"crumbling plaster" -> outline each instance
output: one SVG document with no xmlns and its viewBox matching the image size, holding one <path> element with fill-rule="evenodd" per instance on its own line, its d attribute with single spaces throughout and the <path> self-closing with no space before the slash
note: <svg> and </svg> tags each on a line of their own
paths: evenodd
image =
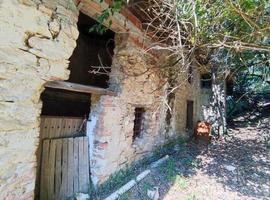
<svg viewBox="0 0 270 200">
<path fill-rule="evenodd" d="M 168 129 L 166 123 L 165 118 L 168 108 L 166 105 L 165 92 L 168 85 L 162 86 L 162 80 L 158 73 L 154 69 L 159 69 L 161 62 L 146 54 L 139 48 L 133 45 L 128 38 L 123 39 L 125 36 L 118 34 L 116 38 L 116 47 L 114 51 L 114 55 L 112 69 L 110 76 L 110 88 L 119 93 L 116 97 L 106 96 L 100 97 L 96 104 L 93 105 L 89 125 L 92 131 L 91 136 L 94 148 L 90 148 L 90 164 L 93 183 L 96 185 L 104 182 L 112 174 L 151 153 L 158 147 L 163 145 L 170 140 L 177 137 L 188 137 L 186 126 L 186 100 L 194 100 L 194 126 L 199 118 L 200 102 L 200 74 L 194 66 L 193 80 L 191 84 L 188 83 L 186 72 L 183 72 L 183 77 L 179 77 L 181 86 L 176 92 L 174 105 L 172 112 L 171 122 Z M 133 137 L 134 115 L 135 107 L 144 107 L 146 111 L 144 116 L 143 129 L 141 136 L 133 141 Z"/>
<path fill-rule="evenodd" d="M 116 97 L 108 96 L 102 96 L 97 104 L 94 104 L 90 118 L 91 122 L 97 124 L 93 130 L 94 140 L 94 145 L 92 154 L 90 168 L 91 166 L 92 179 L 95 184 L 104 182 L 111 174 L 125 167 L 153 150 L 158 145 L 162 142 L 162 138 L 159 134 L 158 126 L 160 122 L 160 115 L 161 97 L 163 93 L 162 88 L 158 89 L 160 83 L 160 79 L 153 70 L 148 70 L 153 67 L 146 55 L 141 49 L 133 45 L 127 38 L 123 40 L 116 38 L 116 42 L 115 54 L 113 60 L 112 71 L 110 75 L 110 87 L 119 93 Z M 132 137 L 133 136 L 134 116 L 135 107 L 144 107 L 146 111 L 144 117 L 143 130 L 140 137 L 133 142 Z M 125 40 L 124 44 L 120 43 Z"/>
</svg>

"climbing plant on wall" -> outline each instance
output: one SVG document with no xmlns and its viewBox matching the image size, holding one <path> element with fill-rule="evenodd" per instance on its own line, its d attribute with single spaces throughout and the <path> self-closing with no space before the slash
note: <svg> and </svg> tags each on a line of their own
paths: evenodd
<svg viewBox="0 0 270 200">
<path fill-rule="evenodd" d="M 110 18 L 109 17 L 114 15 L 115 13 L 119 13 L 121 9 L 127 2 L 126 0 L 114 0 L 107 8 L 103 10 L 101 14 L 98 18 L 97 21 L 98 19 L 99 24 L 93 26 L 89 31 L 91 32 L 93 31 L 102 34 L 106 31 L 106 26 L 105 28 L 102 24 L 106 21 L 109 20 L 109 27 L 110 26 L 112 25 L 112 21 L 108 19 Z M 99 0 L 100 3 L 102 3 L 105 1 L 103 0 Z M 109 28 L 108 26 L 107 28 Z"/>
</svg>

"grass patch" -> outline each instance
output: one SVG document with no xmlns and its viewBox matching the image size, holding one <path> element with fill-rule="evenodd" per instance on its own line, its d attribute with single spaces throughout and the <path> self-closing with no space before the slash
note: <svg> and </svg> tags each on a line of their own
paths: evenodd
<svg viewBox="0 0 270 200">
<path fill-rule="evenodd" d="M 184 176 L 182 175 L 178 175 L 180 174 L 176 175 L 175 182 L 177 185 L 178 186 L 182 189 L 183 189 L 187 188 L 188 184 Z"/>
<path fill-rule="evenodd" d="M 119 200 L 129 200 L 129 196 L 128 193 L 126 193 L 122 194 L 119 198 Z"/>
<path fill-rule="evenodd" d="M 101 199 L 105 197 L 125 184 L 132 179 L 136 177 L 139 173 L 148 168 L 151 163 L 158 160 L 159 159 L 166 155 L 171 155 L 175 153 L 176 152 L 175 148 L 176 144 L 179 148 L 177 149 L 183 149 L 183 147 L 186 141 L 184 139 L 180 138 L 179 139 L 175 139 L 169 142 L 163 146 L 158 148 L 149 156 L 147 156 L 143 158 L 139 161 L 132 164 L 124 169 L 119 171 L 115 173 L 111 176 L 109 178 L 105 183 L 101 184 L 98 188 L 94 189 L 94 187 L 90 187 L 90 195 L 91 199 Z M 176 173 L 175 168 L 175 162 L 177 162 L 173 159 L 169 159 L 167 166 L 166 164 L 166 170 L 173 181 L 173 176 L 174 178 Z"/>
<path fill-rule="evenodd" d="M 91 199 L 99 199 L 100 197 L 104 197 L 112 192 L 116 190 L 132 179 L 135 178 L 140 169 L 139 166 L 135 165 L 134 165 L 129 168 L 127 168 L 123 170 L 121 170 L 109 177 L 109 179 L 104 183 L 102 184 L 97 188 L 95 190 L 93 186 L 92 189 L 90 193 Z M 144 166 L 140 166 L 141 168 L 142 170 Z"/>
<path fill-rule="evenodd" d="M 144 183 L 143 184 L 143 190 L 145 193 L 146 194 L 148 190 L 152 190 L 154 187 L 154 185 L 150 183 L 146 182 Z"/>
<path fill-rule="evenodd" d="M 192 168 L 196 168 L 200 167 L 201 163 L 199 160 L 189 157 L 185 157 L 187 158 L 183 158 L 182 157 L 181 162 L 184 166 Z"/>
<path fill-rule="evenodd" d="M 185 197 L 185 200 L 199 200 L 194 196 L 196 195 L 192 195 Z"/>
<path fill-rule="evenodd" d="M 166 167 L 167 175 L 167 179 L 170 181 L 174 181 L 175 179 L 176 171 L 175 169 L 176 165 L 176 161 L 174 159 L 170 159 L 167 164 Z"/>
</svg>

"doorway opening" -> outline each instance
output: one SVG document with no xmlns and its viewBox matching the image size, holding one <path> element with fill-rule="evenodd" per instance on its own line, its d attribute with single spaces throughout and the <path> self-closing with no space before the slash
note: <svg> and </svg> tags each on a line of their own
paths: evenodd
<svg viewBox="0 0 270 200">
<path fill-rule="evenodd" d="M 194 105 L 193 101 L 188 100 L 187 102 L 187 106 L 186 121 L 186 127 L 188 131 L 192 130 L 193 128 L 193 103 Z"/>
<path fill-rule="evenodd" d="M 114 32 L 108 30 L 102 35 L 88 31 L 98 22 L 80 12 L 77 26 L 79 31 L 79 36 L 77 40 L 77 45 L 71 57 L 69 66 L 70 76 L 68 80 L 64 81 L 56 81 L 50 82 L 45 85 L 45 89 L 41 95 L 41 99 L 43 103 L 41 114 L 40 135 L 40 140 L 37 152 L 37 174 L 36 189 L 35 193 L 36 199 L 53 199 L 56 197 L 67 198 L 75 193 L 81 192 L 86 193 L 89 186 L 89 170 L 88 141 L 86 138 L 86 125 L 91 109 L 91 94 L 111 94 L 112 92 L 107 89 L 109 85 L 109 75 L 112 63 L 114 44 Z M 80 176 L 72 175 L 70 180 L 68 175 L 79 172 L 81 166 L 85 171 L 82 178 L 82 182 L 78 183 L 81 188 L 76 186 L 78 179 L 71 178 Z M 57 190 L 62 187 L 69 189 L 67 190 Z M 63 174 L 67 174 L 68 179 L 66 180 Z M 81 155 L 84 161 L 80 160 Z M 71 162 L 71 166 L 68 162 Z"/>
<path fill-rule="evenodd" d="M 110 68 L 112 63 L 114 44 L 114 32 L 107 30 L 104 34 L 100 35 L 90 30 L 97 22 L 83 13 L 80 13 L 77 26 L 79 31 L 79 36 L 77 40 L 77 45 L 70 59 L 69 69 L 70 71 L 70 78 L 66 81 L 56 81 L 48 83 L 44 92 L 42 93 L 41 98 L 43 105 L 41 115 L 41 139 L 50 138 L 68 137 L 73 136 L 64 132 L 74 132 L 75 136 L 77 136 L 76 131 L 80 131 L 82 135 L 86 132 L 82 129 L 83 125 L 81 124 L 87 120 L 90 113 L 91 103 L 91 94 L 94 93 L 105 94 L 108 87 Z M 67 131 L 67 127 L 71 127 L 71 131 Z M 58 120 L 60 124 L 55 124 Z"/>
</svg>

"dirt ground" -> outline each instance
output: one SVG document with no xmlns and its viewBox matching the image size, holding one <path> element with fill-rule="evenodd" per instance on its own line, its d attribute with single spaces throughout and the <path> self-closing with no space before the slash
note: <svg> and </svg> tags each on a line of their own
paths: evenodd
<svg viewBox="0 0 270 200">
<path fill-rule="evenodd" d="M 270 199 L 270 140 L 269 142 L 270 133 L 269 129 L 270 125 L 270 118 L 265 118 L 252 124 L 246 124 L 242 122 L 236 125 L 234 129 L 229 129 L 229 135 L 221 141 L 217 141 L 207 145 L 193 141 L 180 146 L 175 147 L 177 153 L 171 156 L 169 160 L 161 166 L 152 171 L 150 175 L 128 192 L 121 196 L 121 200 L 145 200 L 150 199 L 147 194 L 147 191 L 153 191 L 155 186 L 158 188 L 159 200 L 237 200 Z"/>
</svg>

